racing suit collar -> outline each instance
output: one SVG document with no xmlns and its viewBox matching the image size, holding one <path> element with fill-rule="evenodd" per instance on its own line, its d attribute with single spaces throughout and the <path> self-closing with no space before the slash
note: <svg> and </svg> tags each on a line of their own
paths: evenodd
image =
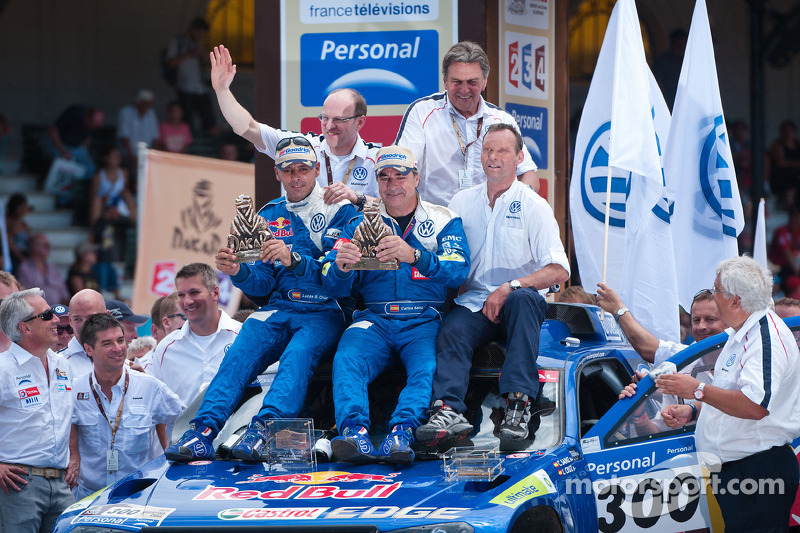
<svg viewBox="0 0 800 533">
<path fill-rule="evenodd" d="M 419 221 L 424 221 L 428 219 L 429 215 L 421 199 L 418 190 L 417 193 L 417 205 L 412 220 L 409 224 L 410 227 Z M 391 220 L 393 224 L 390 224 L 393 234 L 397 234 L 396 228 L 397 224 L 396 219 L 387 213 L 385 205 L 381 199 L 380 206 L 381 214 L 383 218 Z"/>
</svg>

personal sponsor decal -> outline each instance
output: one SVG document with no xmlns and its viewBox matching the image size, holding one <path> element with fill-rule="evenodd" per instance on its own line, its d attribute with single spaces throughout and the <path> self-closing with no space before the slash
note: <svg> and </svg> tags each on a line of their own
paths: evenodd
<svg viewBox="0 0 800 533">
<path fill-rule="evenodd" d="M 193 500 L 253 500 L 258 499 L 266 501 L 279 500 L 315 500 L 331 498 L 336 499 L 384 499 L 389 497 L 401 487 L 402 482 L 389 483 L 380 483 L 364 488 L 342 488 L 338 484 L 324 485 L 304 485 L 294 484 L 282 489 L 262 491 L 258 490 L 240 490 L 234 487 L 220 487 L 209 485 L 193 498 Z"/>
<path fill-rule="evenodd" d="M 275 236 L 280 238 L 284 237 L 288 237 L 293 235 L 293 233 L 291 225 L 291 221 L 283 217 L 278 217 L 276 220 L 268 222 L 269 228 Z"/>
<path fill-rule="evenodd" d="M 515 509 L 525 502 L 533 498 L 548 494 L 554 493 L 557 491 L 548 475 L 542 468 L 516 483 L 491 500 L 489 502 Z"/>
<path fill-rule="evenodd" d="M 32 375 L 31 373 L 19 376 L 14 377 L 18 388 L 30 383 L 33 383 L 32 379 Z"/>
<path fill-rule="evenodd" d="M 157 526 L 176 509 L 172 508 L 135 505 L 136 504 L 109 504 L 89 507 L 84 510 L 73 519 L 71 523 L 92 523 L 112 525 L 135 525 Z"/>
<path fill-rule="evenodd" d="M 625 475 L 626 472 L 634 473 L 648 470 L 656 464 L 656 454 L 654 450 L 649 455 L 620 458 L 611 458 L 602 463 L 596 462 L 588 462 L 588 470 L 595 473 L 599 476 L 603 476 L 613 474 L 620 474 Z M 631 451 L 629 448 L 623 451 L 629 454 Z"/>
<path fill-rule="evenodd" d="M 544 169 L 548 168 L 548 109 L 544 107 L 531 106 L 513 103 L 506 103 L 506 112 L 510 113 L 517 123 L 524 142 L 533 160 L 540 169 Z"/>
</svg>

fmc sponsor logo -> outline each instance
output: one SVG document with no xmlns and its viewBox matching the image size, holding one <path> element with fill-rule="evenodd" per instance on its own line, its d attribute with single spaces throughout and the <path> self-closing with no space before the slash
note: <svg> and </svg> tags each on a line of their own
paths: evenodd
<svg viewBox="0 0 800 533">
<path fill-rule="evenodd" d="M 321 106 L 328 93 L 335 89 L 349 87 L 359 90 L 371 105 L 405 104 L 438 90 L 438 33 L 434 30 L 413 31 L 359 32 L 305 34 L 300 37 L 301 52 L 301 103 L 305 106 Z"/>
</svg>

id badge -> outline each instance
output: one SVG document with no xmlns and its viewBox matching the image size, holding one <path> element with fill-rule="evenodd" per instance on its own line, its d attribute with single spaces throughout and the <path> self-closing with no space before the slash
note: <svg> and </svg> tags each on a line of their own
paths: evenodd
<svg viewBox="0 0 800 533">
<path fill-rule="evenodd" d="M 110 472 L 116 472 L 119 466 L 118 459 L 118 452 L 116 449 L 107 450 L 107 470 Z"/>
<path fill-rule="evenodd" d="M 463 170 L 459 170 L 459 186 L 460 190 L 466 189 L 472 186 L 472 178 L 470 172 L 462 169 Z"/>
</svg>

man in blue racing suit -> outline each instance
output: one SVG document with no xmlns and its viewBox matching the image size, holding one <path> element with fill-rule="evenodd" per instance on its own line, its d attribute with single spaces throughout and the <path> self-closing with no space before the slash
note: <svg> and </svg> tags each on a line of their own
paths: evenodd
<svg viewBox="0 0 800 533">
<path fill-rule="evenodd" d="M 246 385 L 271 364 L 280 359 L 278 371 L 259 412 L 252 420 L 243 436 L 232 448 L 232 456 L 247 461 L 258 461 L 268 438 L 267 419 L 296 417 L 302 406 L 308 384 L 320 359 L 333 350 L 345 325 L 344 313 L 337 302 L 319 283 L 320 258 L 331 249 L 345 224 L 358 214 L 356 208 L 347 200 L 328 205 L 323 201 L 323 191 L 315 182 L 320 170 L 313 147 L 305 137 L 291 137 L 278 142 L 276 157 L 276 175 L 287 195 L 271 201 L 259 213 L 267 222 L 275 237 L 262 245 L 261 260 L 251 265 L 234 263 L 233 249 L 222 247 L 215 258 L 218 270 L 230 275 L 234 285 L 251 297 L 269 298 L 269 302 L 248 317 L 207 390 L 201 406 L 186 433 L 164 452 L 167 458 L 176 462 L 215 458 L 212 442 L 240 400 Z"/>
<path fill-rule="evenodd" d="M 353 289 L 363 297 L 367 310 L 355 312 L 353 323 L 343 334 L 334 358 L 333 385 L 336 422 L 341 435 L 331 442 L 337 460 L 360 463 L 382 461 L 398 464 L 410 464 L 415 456 L 409 445 L 414 439 L 413 432 L 425 415 L 436 366 L 436 339 L 448 287 L 457 289 L 469 273 L 469 252 L 461 221 L 452 211 L 420 200 L 416 189 L 420 181 L 414 155 L 408 148 L 389 146 L 378 150 L 375 167 L 381 200 L 379 220 L 383 220 L 391 230 L 391 234 L 381 237 L 375 249 L 377 258 L 382 261 L 398 260 L 399 270 L 353 270 L 349 267 L 361 258 L 359 247 L 349 241 L 366 215 L 360 215 L 348 224 L 322 267 L 323 286 L 334 297 L 349 296 Z M 392 431 L 376 452 L 368 436 L 370 423 L 367 387 L 395 358 L 399 357 L 406 369 L 407 381 L 389 422 Z"/>
</svg>

